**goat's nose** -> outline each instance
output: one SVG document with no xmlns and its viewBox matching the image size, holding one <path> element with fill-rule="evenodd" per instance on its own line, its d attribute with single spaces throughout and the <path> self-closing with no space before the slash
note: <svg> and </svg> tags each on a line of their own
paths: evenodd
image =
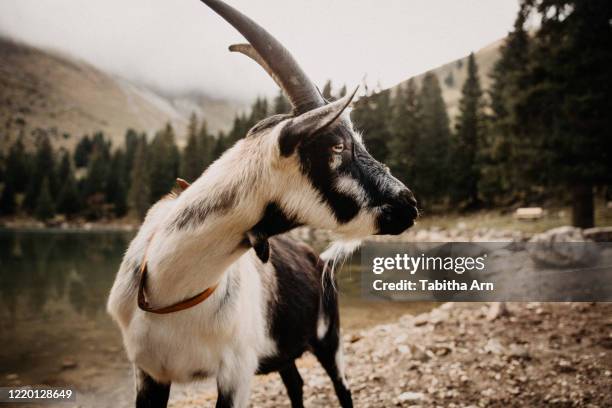
<svg viewBox="0 0 612 408">
<path fill-rule="evenodd" d="M 404 201 L 405 203 L 414 207 L 418 206 L 417 205 L 417 201 L 414 196 L 414 195 L 411 190 L 406 188 L 407 189 L 403 189 L 400 193 L 400 200 Z"/>
</svg>

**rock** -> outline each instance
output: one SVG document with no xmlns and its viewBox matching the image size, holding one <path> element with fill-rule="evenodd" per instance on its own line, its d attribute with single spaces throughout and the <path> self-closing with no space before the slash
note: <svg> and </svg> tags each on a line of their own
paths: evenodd
<svg viewBox="0 0 612 408">
<path fill-rule="evenodd" d="M 521 345 L 515 344 L 511 344 L 508 349 L 508 355 L 512 357 L 519 358 L 528 359 L 532 358 L 527 348 Z"/>
<path fill-rule="evenodd" d="M 78 364 L 75 360 L 69 359 L 67 358 L 62 361 L 61 369 L 64 370 L 75 369 L 78 365 Z"/>
<path fill-rule="evenodd" d="M 503 354 L 505 350 L 500 341 L 494 338 L 490 338 L 484 347 L 484 352 L 492 354 L 499 355 Z"/>
<path fill-rule="evenodd" d="M 397 348 L 400 353 L 403 354 L 409 354 L 410 352 L 410 348 L 408 346 L 404 345 L 399 345 Z"/>
<path fill-rule="evenodd" d="M 451 351 L 452 351 L 450 347 L 442 346 L 441 347 L 437 347 L 433 348 L 433 351 L 436 356 L 445 356 L 451 353 Z"/>
<path fill-rule="evenodd" d="M 586 238 L 596 242 L 612 242 L 612 225 L 607 227 L 596 227 L 583 230 L 583 234 Z"/>
<path fill-rule="evenodd" d="M 599 248 L 594 242 L 587 239 L 584 235 L 581 229 L 569 226 L 564 226 L 552 229 L 544 233 L 536 235 L 529 240 L 530 245 L 527 245 L 527 251 L 533 260 L 537 263 L 555 267 L 561 267 L 584 266 L 592 264 L 597 260 L 599 253 Z"/>
<path fill-rule="evenodd" d="M 542 218 L 544 215 L 544 210 L 540 207 L 526 207 L 522 208 L 517 208 L 514 214 L 514 217 L 519 220 L 536 220 Z"/>
<path fill-rule="evenodd" d="M 417 392 L 404 392 L 398 396 L 398 400 L 401 402 L 412 402 L 421 401 L 425 399 L 425 395 L 423 393 Z"/>
<path fill-rule="evenodd" d="M 429 315 L 426 313 L 424 313 L 417 316 L 413 319 L 413 324 L 416 328 L 417 327 L 423 326 L 427 324 L 429 320 Z"/>
<path fill-rule="evenodd" d="M 493 321 L 501 317 L 509 316 L 509 313 L 506 302 L 495 302 L 491 304 L 491 305 L 487 313 L 486 319 L 489 321 Z"/>
<path fill-rule="evenodd" d="M 570 361 L 565 360 L 561 359 L 563 360 L 559 360 L 556 367 L 558 372 L 565 373 L 572 373 L 576 371 L 577 371 Z"/>
</svg>

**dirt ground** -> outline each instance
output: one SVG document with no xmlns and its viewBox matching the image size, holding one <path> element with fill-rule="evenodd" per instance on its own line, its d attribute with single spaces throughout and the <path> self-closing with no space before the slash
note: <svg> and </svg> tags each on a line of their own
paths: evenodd
<svg viewBox="0 0 612 408">
<path fill-rule="evenodd" d="M 487 317 L 489 305 L 480 303 L 466 304 L 448 303 L 428 313 L 400 318 L 397 322 L 345 333 L 345 356 L 355 407 L 612 407 L 612 304 L 562 303 L 516 303 L 507 305 L 511 315 L 491 320 Z M 298 365 L 305 382 L 304 394 L 306 407 L 328 407 L 337 405 L 330 382 L 314 358 L 308 354 L 301 359 Z M 256 377 L 252 387 L 251 406 L 256 407 L 288 407 L 289 403 L 278 374 Z M 215 399 L 215 392 L 194 390 L 183 390 L 170 405 L 176 408 L 212 406 Z"/>
</svg>

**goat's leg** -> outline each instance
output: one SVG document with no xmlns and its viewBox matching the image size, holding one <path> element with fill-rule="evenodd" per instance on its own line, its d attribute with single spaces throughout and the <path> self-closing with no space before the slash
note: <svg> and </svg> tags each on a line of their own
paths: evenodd
<svg viewBox="0 0 612 408">
<path fill-rule="evenodd" d="M 279 371 L 282 380 L 287 390 L 288 395 L 291 401 L 292 408 L 303 408 L 303 386 L 304 382 L 295 364 L 294 360 L 290 365 Z"/>
<path fill-rule="evenodd" d="M 313 351 L 315 355 L 333 382 L 334 388 L 342 408 L 352 408 L 353 406 L 351 393 L 344 372 L 344 365 L 342 345 L 341 346 L 339 327 L 336 325 L 331 325 L 323 339 L 317 339 L 312 343 Z"/>
<path fill-rule="evenodd" d="M 218 396 L 216 408 L 243 408 L 248 406 L 251 381 L 256 372 L 258 361 L 255 354 L 239 354 L 237 353 L 230 358 L 224 359 L 217 375 L 217 384 Z"/>
<path fill-rule="evenodd" d="M 167 406 L 171 384 L 165 384 L 157 382 L 140 368 L 135 367 L 136 394 L 136 408 L 166 408 Z"/>
<path fill-rule="evenodd" d="M 235 407 L 234 402 L 235 397 L 233 390 L 220 387 L 221 386 L 217 385 L 217 390 L 218 394 L 216 403 L 215 408 L 231 408 Z"/>
</svg>

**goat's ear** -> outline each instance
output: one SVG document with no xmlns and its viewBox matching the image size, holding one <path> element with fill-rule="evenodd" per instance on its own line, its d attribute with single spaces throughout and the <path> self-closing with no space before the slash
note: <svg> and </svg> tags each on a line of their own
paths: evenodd
<svg viewBox="0 0 612 408">
<path fill-rule="evenodd" d="M 246 233 L 246 237 L 250 244 L 254 249 L 256 254 L 261 261 L 265 263 L 269 260 L 270 254 L 270 248 L 267 235 L 262 233 L 256 232 L 253 230 L 251 230 Z"/>
<path fill-rule="evenodd" d="M 324 130 L 335 123 L 352 101 L 358 89 L 358 86 L 352 93 L 338 100 L 318 108 L 314 109 L 289 120 L 287 124 L 282 129 L 279 138 L 279 143 L 281 155 L 286 156 L 291 155 L 302 139 L 316 134 Z"/>
<path fill-rule="evenodd" d="M 176 178 L 176 183 L 178 187 L 182 191 L 186 190 L 190 185 L 190 183 L 185 180 L 181 178 Z"/>
</svg>

